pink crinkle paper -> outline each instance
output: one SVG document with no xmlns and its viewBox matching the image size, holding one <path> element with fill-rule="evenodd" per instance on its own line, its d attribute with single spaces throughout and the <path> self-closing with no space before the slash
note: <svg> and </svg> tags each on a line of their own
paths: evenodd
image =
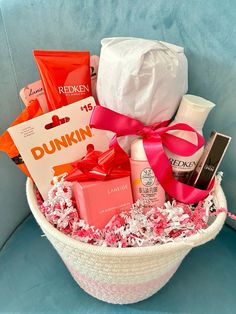
<svg viewBox="0 0 236 314">
<path fill-rule="evenodd" d="M 227 209 L 221 209 L 216 212 L 210 212 L 213 207 L 212 195 L 196 206 L 188 205 L 176 202 L 166 202 L 163 208 L 154 208 L 145 213 L 143 210 L 144 201 L 137 201 L 132 207 L 129 213 L 121 213 L 113 217 L 108 223 L 105 228 L 101 230 L 89 225 L 83 220 L 80 219 L 73 199 L 72 190 L 72 184 L 63 180 L 59 182 L 54 178 L 54 187 L 49 191 L 47 200 L 43 203 L 38 193 L 38 201 L 42 212 L 50 223 L 60 231 L 67 235 L 80 241 L 95 245 L 114 247 L 139 247 L 144 246 L 159 245 L 170 242 L 183 240 L 185 238 L 198 232 L 203 232 L 208 227 L 207 222 L 209 216 L 214 215 L 221 211 Z"/>
</svg>

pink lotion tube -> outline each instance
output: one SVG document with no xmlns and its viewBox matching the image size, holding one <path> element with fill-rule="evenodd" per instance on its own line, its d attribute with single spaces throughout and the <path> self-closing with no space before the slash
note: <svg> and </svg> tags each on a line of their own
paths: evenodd
<svg viewBox="0 0 236 314">
<path fill-rule="evenodd" d="M 42 82 L 39 80 L 35 82 L 30 84 L 21 89 L 20 93 L 19 93 L 21 98 L 25 105 L 26 106 L 28 106 L 30 102 L 31 101 L 37 99 L 39 102 L 41 109 L 42 107 L 43 112 L 47 112 L 47 103 L 43 88 Z"/>
<path fill-rule="evenodd" d="M 153 171 L 151 168 L 146 156 L 143 146 L 143 140 L 139 139 L 133 142 L 131 146 L 131 157 L 130 161 L 131 167 L 131 181 L 134 201 L 141 199 L 148 200 L 144 207 L 146 212 L 147 211 L 154 207 L 162 207 L 165 202 L 165 192 L 155 176 Z"/>
</svg>

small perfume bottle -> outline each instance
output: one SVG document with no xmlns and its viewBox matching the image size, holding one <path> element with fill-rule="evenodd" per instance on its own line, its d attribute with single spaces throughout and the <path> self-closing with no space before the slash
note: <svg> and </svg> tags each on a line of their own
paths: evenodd
<svg viewBox="0 0 236 314">
<path fill-rule="evenodd" d="M 131 145 L 131 157 L 130 161 L 131 167 L 131 182 L 134 201 L 136 201 L 139 199 L 144 199 L 149 201 L 145 205 L 145 210 L 149 210 L 154 207 L 163 207 L 165 200 L 165 192 L 155 176 L 155 175 L 149 164 L 143 145 L 143 139 L 136 139 Z"/>
</svg>

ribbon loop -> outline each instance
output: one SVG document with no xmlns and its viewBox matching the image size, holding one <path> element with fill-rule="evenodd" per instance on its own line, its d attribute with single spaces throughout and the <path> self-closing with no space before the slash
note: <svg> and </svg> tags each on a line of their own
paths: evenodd
<svg viewBox="0 0 236 314">
<path fill-rule="evenodd" d="M 102 181 L 107 180 L 124 177 L 130 175 L 130 171 L 129 158 L 127 154 L 122 150 L 117 149 L 112 147 L 103 153 L 99 151 L 95 151 L 93 145 L 89 144 L 87 147 L 87 154 L 79 160 L 73 163 L 74 168 L 65 178 L 66 181 L 80 181 L 78 182 L 93 180 L 100 180 Z"/>
<path fill-rule="evenodd" d="M 173 177 L 172 168 L 168 158 L 165 153 L 163 145 L 174 154 L 184 156 L 191 156 L 201 148 L 204 144 L 204 139 L 198 132 L 188 125 L 183 123 L 179 123 L 172 126 L 168 126 L 169 121 L 165 121 L 148 126 L 146 126 L 141 122 L 135 119 L 113 111 L 107 108 L 100 106 L 96 106 L 93 111 L 90 122 L 90 126 L 100 129 L 112 131 L 112 132 L 116 133 L 115 139 L 112 144 L 116 143 L 118 146 L 117 138 L 122 136 L 133 135 L 140 135 L 143 139 L 144 149 L 149 163 L 153 171 L 159 182 L 167 193 L 179 201 L 186 203 L 195 203 L 205 198 L 209 193 L 212 187 L 212 186 L 207 190 L 201 190 L 180 182 Z M 196 145 L 182 138 L 176 136 L 167 132 L 177 130 L 192 132 L 196 135 L 197 143 Z"/>
</svg>

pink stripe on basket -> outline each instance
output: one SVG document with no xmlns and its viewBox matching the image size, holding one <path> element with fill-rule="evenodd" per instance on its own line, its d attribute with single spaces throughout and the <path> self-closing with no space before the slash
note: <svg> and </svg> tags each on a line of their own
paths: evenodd
<svg viewBox="0 0 236 314">
<path fill-rule="evenodd" d="M 118 283 L 117 284 L 111 283 L 101 282 L 88 277 L 83 274 L 81 274 L 75 270 L 70 266 L 66 263 L 65 263 L 67 267 L 71 273 L 73 277 L 80 286 L 89 293 L 94 296 L 100 298 L 99 295 L 101 290 L 109 292 L 109 294 L 117 294 L 121 296 L 124 295 L 124 297 L 131 293 L 135 294 L 139 293 L 139 291 L 143 294 L 144 291 L 146 291 L 146 294 L 152 294 L 156 292 L 162 288 L 168 281 L 176 271 L 180 264 L 175 265 L 172 269 L 160 276 L 154 279 L 145 282 L 128 284 Z"/>
</svg>

